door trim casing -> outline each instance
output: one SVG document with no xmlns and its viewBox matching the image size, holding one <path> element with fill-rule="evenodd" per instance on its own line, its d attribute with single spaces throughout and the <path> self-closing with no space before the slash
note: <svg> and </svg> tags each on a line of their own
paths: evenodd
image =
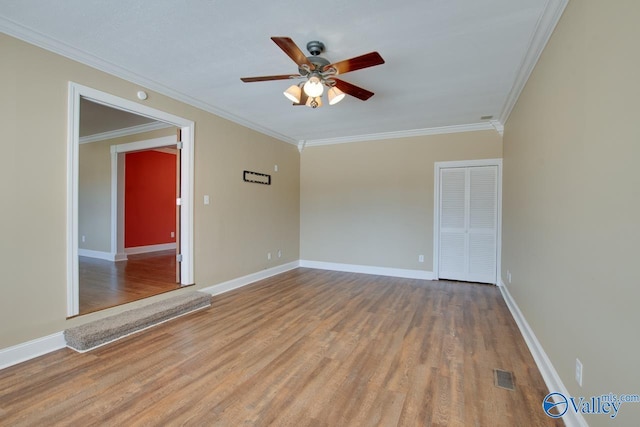
<svg viewBox="0 0 640 427">
<path fill-rule="evenodd" d="M 496 282 L 494 285 L 500 284 L 501 270 L 501 247 L 502 213 L 502 158 L 495 158 L 493 159 L 486 159 L 438 162 L 434 162 L 434 213 L 433 236 L 433 272 L 434 280 L 439 280 L 439 261 L 440 239 L 439 233 L 440 227 L 439 207 L 440 205 L 440 171 L 444 168 L 457 168 L 483 166 L 496 166 L 498 171 L 497 184 L 497 219 L 496 242 Z"/>
<path fill-rule="evenodd" d="M 181 128 L 182 134 L 181 173 L 181 218 L 182 216 L 180 240 L 182 256 L 181 286 L 194 284 L 193 238 L 194 234 L 193 214 L 194 210 L 193 200 L 194 188 L 194 145 L 195 125 L 193 121 L 85 86 L 69 81 L 68 90 L 67 159 L 67 317 L 76 316 L 79 312 L 78 233 L 78 209 L 79 149 L 80 98 L 82 97 L 107 106 L 154 119 Z"/>
</svg>

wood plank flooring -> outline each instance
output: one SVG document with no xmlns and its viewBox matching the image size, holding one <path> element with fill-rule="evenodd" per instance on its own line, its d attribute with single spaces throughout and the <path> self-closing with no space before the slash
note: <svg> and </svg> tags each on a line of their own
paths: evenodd
<svg viewBox="0 0 640 427">
<path fill-rule="evenodd" d="M 83 314 L 123 304 L 162 293 L 177 289 L 181 287 L 176 282 L 176 254 L 175 250 L 129 255 L 127 261 L 114 262 L 86 257 L 79 257 L 79 313 Z"/>
<path fill-rule="evenodd" d="M 531 356 L 496 286 L 436 281 L 426 281 L 314 270 L 300 268 L 213 298 L 211 308 L 191 314 L 81 355 L 67 348 L 0 371 L 0 425 L 25 426 L 54 425 L 325 426 L 561 426 L 563 421 L 548 418 L 540 407 L 547 390 Z M 513 372 L 515 391 L 495 387 L 493 370 L 497 368 Z"/>
</svg>

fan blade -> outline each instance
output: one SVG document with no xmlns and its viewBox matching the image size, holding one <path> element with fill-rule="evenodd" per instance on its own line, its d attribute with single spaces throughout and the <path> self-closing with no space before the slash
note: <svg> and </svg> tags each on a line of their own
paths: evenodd
<svg viewBox="0 0 640 427">
<path fill-rule="evenodd" d="M 298 75 L 294 75 L 288 74 L 286 75 L 273 75 L 269 76 L 249 77 L 245 77 L 240 79 L 244 82 L 256 82 L 276 80 L 286 80 L 288 79 L 301 77 L 303 76 Z"/>
<path fill-rule="evenodd" d="M 359 99 L 365 101 L 374 95 L 374 93 L 362 88 L 342 80 L 336 79 L 332 79 L 335 80 L 335 86 L 343 92 Z"/>
<path fill-rule="evenodd" d="M 325 71 L 331 68 L 335 68 L 338 72 L 338 74 L 342 74 L 353 71 L 378 65 L 384 64 L 385 62 L 378 52 L 370 52 L 370 53 L 335 63 L 325 66 L 323 70 Z"/>
<path fill-rule="evenodd" d="M 306 56 L 298 47 L 291 38 L 287 37 L 270 37 L 298 66 L 305 64 L 313 71 L 316 67 L 310 62 Z"/>
</svg>

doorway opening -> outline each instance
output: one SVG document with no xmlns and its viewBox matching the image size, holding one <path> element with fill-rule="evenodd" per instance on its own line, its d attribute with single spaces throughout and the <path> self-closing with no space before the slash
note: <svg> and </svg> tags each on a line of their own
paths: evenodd
<svg viewBox="0 0 640 427">
<path fill-rule="evenodd" d="M 193 148 L 194 122 L 74 83 L 69 83 L 68 239 L 68 317 L 87 313 L 193 284 Z M 128 246 L 125 241 L 125 167 L 127 155 L 132 155 L 129 163 L 134 164 L 135 157 L 163 158 L 164 165 L 173 162 L 173 168 L 163 175 L 173 174 L 172 195 L 163 194 L 165 210 L 173 209 L 173 213 L 156 214 L 153 221 L 143 219 L 138 223 L 156 222 L 157 216 L 164 216 L 163 226 L 137 230 Z M 82 135 L 83 120 L 92 115 L 80 112 L 87 105 L 101 106 L 99 120 L 105 122 L 112 112 L 144 123 L 131 125 L 113 124 L 111 129 L 88 138 Z M 130 137 L 134 142 L 117 143 L 117 139 L 106 140 L 101 149 L 107 153 L 97 166 L 84 164 L 86 143 L 109 139 L 104 137 L 140 134 L 153 128 L 175 135 L 142 140 L 138 137 Z M 140 206 L 154 204 L 159 195 L 154 195 Z M 147 190 L 143 176 L 142 189 L 138 191 L 138 197 Z M 101 175 L 97 170 L 106 166 L 107 171 Z M 173 199 L 172 207 L 167 205 L 166 198 Z M 86 297 L 91 295 L 90 303 L 84 304 Z M 134 214 L 142 212 L 139 208 L 133 210 Z M 160 178 L 157 173 L 151 180 Z M 146 184 L 151 183 L 147 175 Z"/>
<path fill-rule="evenodd" d="M 165 127 L 161 133 L 171 133 L 175 135 L 115 145 L 118 139 L 97 140 L 90 143 L 80 143 L 79 154 L 79 310 L 81 315 L 177 289 L 181 286 L 176 260 L 179 250 L 177 243 L 180 227 L 176 204 L 180 181 L 178 164 L 180 152 L 177 147 L 176 127 Z M 81 110 L 81 122 L 85 111 L 96 108 L 83 99 Z M 117 249 L 115 256 L 101 250 L 109 247 L 112 241 Z M 111 157 L 111 177 L 107 176 L 106 164 Z M 107 238 L 99 230 L 110 228 L 111 235 Z M 104 186 L 110 179 L 110 196 Z M 102 207 L 110 197 L 111 208 Z"/>
</svg>

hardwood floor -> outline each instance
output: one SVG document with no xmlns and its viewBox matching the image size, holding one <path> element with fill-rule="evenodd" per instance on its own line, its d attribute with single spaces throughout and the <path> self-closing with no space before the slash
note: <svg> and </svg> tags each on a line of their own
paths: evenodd
<svg viewBox="0 0 640 427">
<path fill-rule="evenodd" d="M 436 281 L 426 281 L 314 270 L 300 268 L 213 298 L 211 308 L 191 314 L 81 355 L 67 348 L 0 371 L 0 425 L 82 425 L 351 426 L 555 426 L 563 424 L 546 416 L 540 406 L 547 390 L 531 356 L 496 286 Z M 515 392 L 494 386 L 493 369 L 512 371 L 515 381 Z"/>
<path fill-rule="evenodd" d="M 94 258 L 80 257 L 79 264 L 79 313 L 83 314 L 126 303 L 173 290 L 181 287 L 176 282 L 176 267 L 175 250 L 129 255 L 127 261 L 113 262 Z"/>
</svg>

